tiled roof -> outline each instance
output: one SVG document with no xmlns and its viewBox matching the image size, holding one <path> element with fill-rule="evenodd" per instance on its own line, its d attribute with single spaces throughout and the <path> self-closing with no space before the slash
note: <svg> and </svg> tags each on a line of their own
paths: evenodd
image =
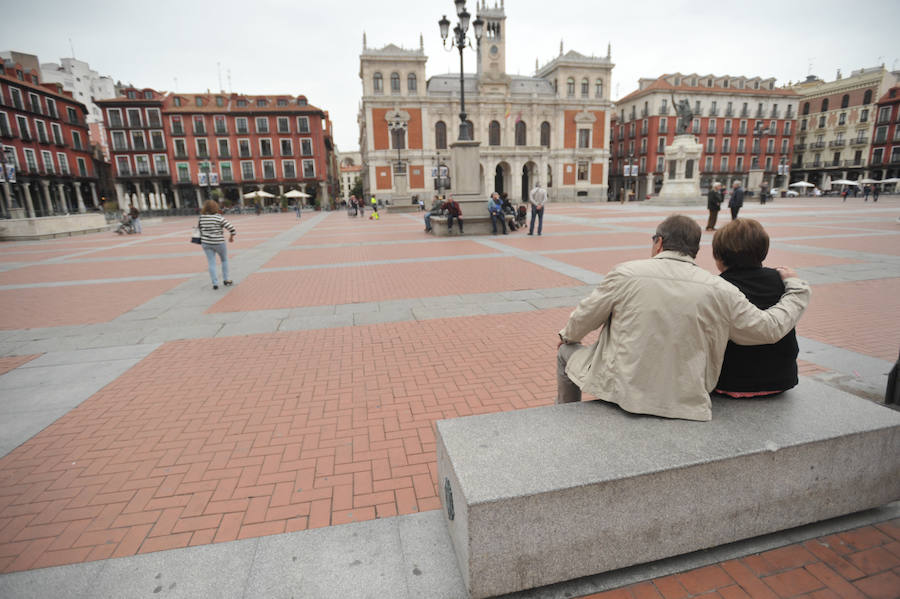
<svg viewBox="0 0 900 599">
<path fill-rule="evenodd" d="M 799 93 L 787 88 L 763 89 L 724 87 L 691 86 L 684 84 L 684 78 L 682 85 L 676 86 L 670 83 L 666 78 L 670 74 L 665 74 L 658 78 L 645 88 L 636 90 L 616 101 L 619 103 L 625 102 L 648 94 L 654 91 L 674 91 L 709 94 L 738 95 L 756 96 L 763 95 L 781 97 L 799 97 Z"/>
</svg>

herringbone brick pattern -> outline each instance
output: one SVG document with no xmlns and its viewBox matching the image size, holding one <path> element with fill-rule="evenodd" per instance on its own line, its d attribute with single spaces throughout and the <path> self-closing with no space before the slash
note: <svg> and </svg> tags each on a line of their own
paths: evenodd
<svg viewBox="0 0 900 599">
<path fill-rule="evenodd" d="M 725 562 L 597 594 L 582 597 L 582 599 L 686 599 L 700 597 L 707 599 L 897 599 L 900 595 L 900 519 L 890 521 L 812 540 Z"/>
<path fill-rule="evenodd" d="M 305 529 L 437 508 L 434 422 L 439 419 L 549 404 L 555 395 L 554 370 L 529 365 L 553 363 L 556 345 L 553 333 L 565 322 L 568 308 L 539 312 L 168 343 L 104 389 L 0 461 L 0 571 L 19 570 Z"/>
</svg>

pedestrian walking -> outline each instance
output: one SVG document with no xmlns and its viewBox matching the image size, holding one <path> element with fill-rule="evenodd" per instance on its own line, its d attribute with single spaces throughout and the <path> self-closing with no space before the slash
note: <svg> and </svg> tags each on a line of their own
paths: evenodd
<svg viewBox="0 0 900 599">
<path fill-rule="evenodd" d="M 138 234 L 142 234 L 142 227 L 140 219 L 140 212 L 134 204 L 133 201 L 130 205 L 129 215 L 131 219 L 131 224 L 133 228 L 134 233 Z"/>
<path fill-rule="evenodd" d="M 228 242 L 233 242 L 236 234 L 235 228 L 221 215 L 219 207 L 215 200 L 207 200 L 203 205 L 199 222 L 201 245 L 208 260 L 208 269 L 214 291 L 218 289 L 218 282 L 216 274 L 216 256 L 218 255 L 221 266 L 223 283 L 226 287 L 232 285 L 232 281 L 229 277 L 229 266 L 227 254 L 227 248 L 224 236 L 223 230 L 227 229 L 230 234 Z"/>
<path fill-rule="evenodd" d="M 720 209 L 723 198 L 721 190 L 722 184 L 717 182 L 715 182 L 708 193 L 708 200 L 707 205 L 709 214 L 706 231 L 714 231 L 717 219 L 718 213 Z"/>
<path fill-rule="evenodd" d="M 534 186 L 530 193 L 529 198 L 531 206 L 531 216 L 530 227 L 528 235 L 533 235 L 534 231 L 535 221 L 536 217 L 538 221 L 538 235 L 542 235 L 542 227 L 544 210 L 544 206 L 547 200 L 547 190 L 540 186 L 540 182 L 535 180 Z"/>
<path fill-rule="evenodd" d="M 744 195 L 744 191 L 741 185 L 740 181 L 734 181 L 730 199 L 728 205 L 731 211 L 732 220 L 737 219 L 739 211 L 743 204 Z"/>
</svg>

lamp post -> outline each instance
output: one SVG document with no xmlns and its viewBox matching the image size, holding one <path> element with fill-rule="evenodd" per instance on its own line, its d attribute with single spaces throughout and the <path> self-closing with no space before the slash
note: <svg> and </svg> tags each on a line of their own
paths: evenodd
<svg viewBox="0 0 900 599">
<path fill-rule="evenodd" d="M 453 28 L 453 35 L 448 49 L 447 42 L 450 22 L 444 14 L 439 21 L 440 33 L 445 50 L 451 51 L 454 46 L 458 49 L 460 57 L 460 95 L 461 101 L 460 116 L 459 141 L 472 140 L 472 136 L 466 123 L 466 119 L 464 87 L 463 51 L 467 46 L 474 49 L 468 39 L 467 34 L 471 15 L 465 8 L 465 0 L 454 0 L 459 23 Z M 479 16 L 472 22 L 476 43 L 480 42 L 482 35 L 484 22 Z"/>
</svg>

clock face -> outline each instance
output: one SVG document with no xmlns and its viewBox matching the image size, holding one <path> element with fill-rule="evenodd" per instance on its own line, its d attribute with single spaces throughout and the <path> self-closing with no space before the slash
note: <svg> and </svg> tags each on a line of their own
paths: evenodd
<svg viewBox="0 0 900 599">
<path fill-rule="evenodd" d="M 493 55 L 497 55 L 499 51 L 498 47 L 496 45 L 492 45 L 490 49 L 490 54 Z"/>
</svg>

